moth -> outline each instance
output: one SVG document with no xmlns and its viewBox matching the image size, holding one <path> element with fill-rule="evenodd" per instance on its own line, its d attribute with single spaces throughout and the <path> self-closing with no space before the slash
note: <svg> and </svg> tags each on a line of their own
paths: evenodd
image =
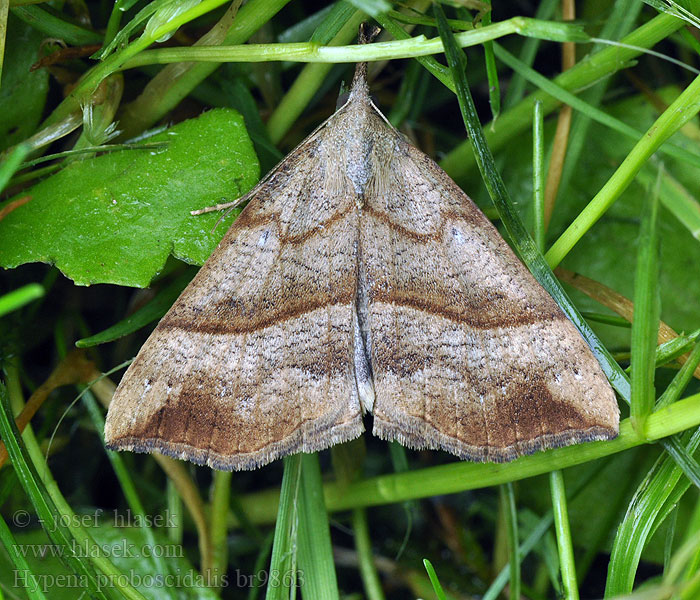
<svg viewBox="0 0 700 600">
<path fill-rule="evenodd" d="M 314 452 L 357 437 L 364 431 L 363 413 L 373 413 L 373 434 L 412 448 L 443 449 L 465 460 L 503 462 L 543 449 L 617 436 L 620 416 L 615 396 L 591 350 L 557 304 L 537 282 L 470 198 L 430 159 L 393 128 L 369 98 L 365 64 L 359 64 L 347 101 L 246 196 L 248 203 L 203 267 L 157 326 L 121 380 L 106 417 L 105 438 L 109 449 L 159 453 L 224 470 L 253 469 L 289 453 Z"/>
</svg>

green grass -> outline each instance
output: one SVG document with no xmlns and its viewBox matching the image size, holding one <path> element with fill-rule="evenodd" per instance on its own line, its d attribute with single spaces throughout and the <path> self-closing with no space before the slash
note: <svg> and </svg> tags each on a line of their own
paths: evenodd
<svg viewBox="0 0 700 600">
<path fill-rule="evenodd" d="M 557 0 L 533 3 L 529 14 L 512 13 L 508 3 L 494 3 L 494 14 L 415 1 L 354 0 L 326 6 L 289 0 L 203 1 L 173 17 L 167 1 L 67 4 L 61 9 L 14 1 L 0 12 L 0 49 L 4 49 L 0 98 L 0 267 L 0 432 L 10 458 L 0 470 L 0 598 L 288 598 L 464 598 L 696 598 L 700 590 L 700 464 L 700 384 L 695 374 L 700 360 L 700 203 L 700 76 L 678 64 L 700 65 L 698 31 L 671 2 L 578 1 L 576 22 L 562 23 Z M 580 329 L 618 394 L 623 418 L 618 439 L 540 452 L 503 465 L 460 462 L 438 451 L 413 452 L 370 436 L 322 454 L 291 456 L 252 473 L 222 473 L 163 458 L 105 451 L 102 438 L 104 415 L 118 376 L 95 377 L 129 360 L 225 231 L 234 214 L 216 228 L 218 214 L 192 218 L 188 211 L 236 199 L 333 111 L 338 93 L 357 59 L 369 60 L 375 101 L 395 125 L 433 156 L 498 225 L 522 260 Z M 635 303 L 632 325 L 601 304 L 557 279 L 551 269 L 560 264 L 607 286 Z M 572 107 L 573 115 L 551 221 L 544 218 L 545 185 L 550 167 L 556 116 L 563 103 Z M 375 19 L 385 36 L 364 48 L 353 45 L 360 22 Z M 32 394 L 46 398 L 21 436 L 13 420 Z M 76 377 L 66 350 L 77 345 L 86 353 L 87 371 Z M 566 41 L 576 43 L 576 64 L 561 74 L 560 47 Z M 660 320 L 684 334 L 662 345 L 657 338 Z M 28 74 L 29 67 L 51 52 L 59 58 Z M 116 516 L 129 514 L 135 527 L 117 528 Z M 71 46 L 100 45 L 75 54 L 48 37 Z M 36 548 L 62 556 L 34 557 Z M 700 1 L 683 4 L 697 16 Z"/>
</svg>

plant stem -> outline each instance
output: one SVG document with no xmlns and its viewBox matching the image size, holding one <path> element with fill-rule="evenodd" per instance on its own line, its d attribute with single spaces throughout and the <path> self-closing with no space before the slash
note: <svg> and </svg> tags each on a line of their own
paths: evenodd
<svg viewBox="0 0 700 600">
<path fill-rule="evenodd" d="M 212 552 L 212 558 L 209 582 L 210 586 L 216 589 L 222 587 L 227 569 L 228 557 L 228 536 L 227 521 L 229 506 L 232 473 L 228 471 L 216 471 L 212 472 L 214 476 L 213 487 L 213 495 L 211 507 L 210 525 Z"/>
<path fill-rule="evenodd" d="M 560 470 L 550 472 L 550 484 L 554 519 L 561 572 L 566 600 L 578 600 L 579 596 L 576 575 L 575 562 L 573 552 L 573 545 L 570 531 L 566 495 L 563 475 Z"/>
<path fill-rule="evenodd" d="M 584 463 L 651 442 L 700 425 L 700 393 L 685 398 L 648 416 L 645 436 L 640 436 L 634 431 L 629 418 L 620 423 L 620 433 L 613 441 L 591 442 L 536 453 L 509 463 L 481 463 L 457 462 L 405 473 L 395 473 L 366 479 L 346 485 L 327 483 L 324 487 L 326 508 L 332 512 L 394 503 L 402 501 L 441 495 L 482 488 L 523 479 Z M 253 523 L 268 523 L 274 520 L 279 490 L 273 489 L 245 496 L 241 501 L 242 507 Z"/>
<path fill-rule="evenodd" d="M 373 558 L 368 524 L 366 510 L 363 508 L 353 509 L 352 515 L 352 519 L 356 550 L 358 556 L 360 572 L 363 582 L 366 595 L 369 600 L 384 600 L 384 595 L 379 577 Z"/>
<path fill-rule="evenodd" d="M 331 45 L 325 46 L 310 42 L 278 44 L 249 44 L 237 46 L 166 48 L 143 51 L 122 64 L 120 69 L 126 69 L 154 64 L 164 64 L 187 61 L 210 62 L 260 62 L 290 60 L 301 62 L 336 63 L 352 63 L 427 56 L 444 52 L 442 41 L 438 38 L 427 39 L 423 34 L 406 39 L 362 45 Z M 504 36 L 514 34 L 540 36 L 547 27 L 560 26 L 561 36 L 572 41 L 589 42 L 588 38 L 579 27 L 521 17 L 514 17 L 505 21 L 454 35 L 459 47 L 477 46 Z"/>
<path fill-rule="evenodd" d="M 296 120 L 328 74 L 334 64 L 315 64 L 304 67 L 293 84 L 271 116 L 267 124 L 268 133 L 273 143 L 278 143 Z M 332 50 L 334 44 L 345 44 L 356 37 L 359 25 L 367 16 L 360 11 L 355 11 L 332 40 L 327 48 Z"/>
<path fill-rule="evenodd" d="M 521 592 L 521 576 L 519 548 L 518 523 L 518 519 L 513 484 L 509 482 L 500 487 L 500 495 L 502 507 L 507 529 L 507 537 L 509 558 L 510 574 L 510 587 L 509 594 L 510 600 L 520 600 Z"/>
</svg>

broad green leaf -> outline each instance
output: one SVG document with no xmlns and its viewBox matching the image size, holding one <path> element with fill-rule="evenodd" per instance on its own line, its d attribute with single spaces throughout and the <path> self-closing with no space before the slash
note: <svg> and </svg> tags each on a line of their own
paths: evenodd
<svg viewBox="0 0 700 600">
<path fill-rule="evenodd" d="M 30 67 L 41 57 L 39 50 L 40 45 L 45 36 L 11 14 L 8 18 L 7 36 L 5 43 L 5 52 L 0 90 L 0 151 L 18 143 L 33 134 L 41 118 L 48 91 L 48 72 L 45 68 L 30 71 Z"/>
<path fill-rule="evenodd" d="M 259 166 L 240 113 L 220 108 L 179 124 L 148 141 L 168 141 L 167 147 L 161 151 L 126 150 L 72 163 L 56 174 L 22 193 L 32 200 L 11 212 L 0 223 L 0 266 L 11 268 L 30 262 L 52 263 L 79 285 L 106 283 L 145 287 L 162 268 L 169 254 L 190 263 L 203 264 L 234 218 L 230 215 L 214 229 L 222 214 L 216 213 L 193 217 L 189 211 L 237 198 L 250 189 L 258 179 Z"/>
</svg>

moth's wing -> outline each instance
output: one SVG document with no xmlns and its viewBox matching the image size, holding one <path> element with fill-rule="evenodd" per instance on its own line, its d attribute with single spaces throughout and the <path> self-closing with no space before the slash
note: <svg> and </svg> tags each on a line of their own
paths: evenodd
<svg viewBox="0 0 700 600">
<path fill-rule="evenodd" d="M 367 279 L 359 279 L 367 297 L 366 329 L 375 391 L 374 434 L 413 447 L 442 448 L 462 458 L 503 462 L 540 449 L 617 436 L 619 412 L 615 397 L 596 359 L 572 323 L 518 259 L 485 216 L 450 178 L 430 159 L 393 132 L 392 150 L 383 149 L 391 158 L 375 171 L 385 180 L 373 181 L 361 220 L 360 267 Z"/>
<path fill-rule="evenodd" d="M 312 452 L 358 436 L 363 430 L 354 373 L 353 316 L 356 286 L 358 214 L 351 196 L 344 197 L 342 186 L 334 186 L 335 197 L 318 197 L 329 175 L 326 171 L 322 131 L 289 156 L 253 194 L 249 203 L 200 271 L 152 333 L 117 388 L 106 420 L 105 437 L 109 448 L 157 452 L 225 470 L 252 469 L 285 454 L 300 451 Z"/>
</svg>

